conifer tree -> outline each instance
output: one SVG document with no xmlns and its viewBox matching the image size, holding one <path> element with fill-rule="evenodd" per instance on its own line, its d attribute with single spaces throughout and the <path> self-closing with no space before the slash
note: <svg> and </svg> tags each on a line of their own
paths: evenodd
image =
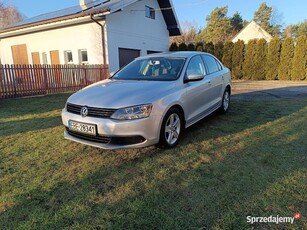
<svg viewBox="0 0 307 230">
<path fill-rule="evenodd" d="M 205 44 L 204 51 L 211 54 L 214 54 L 214 44 L 211 42 L 209 42 Z"/>
<path fill-rule="evenodd" d="M 234 43 L 233 51 L 232 56 L 232 75 L 234 79 L 242 79 L 242 67 L 244 55 L 244 43 L 242 40 L 238 40 L 238 41 Z"/>
<path fill-rule="evenodd" d="M 179 46 L 178 50 L 181 51 L 187 51 L 187 45 L 183 42 L 179 44 Z"/>
<path fill-rule="evenodd" d="M 193 43 L 189 43 L 187 47 L 187 50 L 190 51 L 195 51 L 195 45 Z"/>
<path fill-rule="evenodd" d="M 292 61 L 294 52 L 294 42 L 292 37 L 288 37 L 283 41 L 281 51 L 280 58 L 280 62 L 278 70 L 278 79 L 283 80 L 291 80 Z"/>
<path fill-rule="evenodd" d="M 267 61 L 268 44 L 267 43 L 265 39 L 259 39 L 256 44 L 255 57 L 254 74 L 252 79 L 255 80 L 265 80 L 266 73 L 265 69 Z"/>
<path fill-rule="evenodd" d="M 299 36 L 296 42 L 296 45 L 294 50 L 294 54 L 292 66 L 291 77 L 292 80 L 303 80 L 306 78 L 306 74 L 307 54 L 307 40 L 305 35 L 300 35 L 302 36 Z"/>
<path fill-rule="evenodd" d="M 250 80 L 254 78 L 255 74 L 255 61 L 256 47 L 257 41 L 253 39 L 251 40 L 249 40 L 247 44 L 245 46 L 245 52 L 243 65 L 242 67 L 243 79 L 248 80 Z"/>
<path fill-rule="evenodd" d="M 233 46 L 234 46 L 233 42 L 229 41 L 225 43 L 223 54 L 222 60 L 223 64 L 231 70 L 232 68 L 232 60 Z"/>
<path fill-rule="evenodd" d="M 176 42 L 173 42 L 170 46 L 169 51 L 178 51 L 179 48 Z"/>
<path fill-rule="evenodd" d="M 268 52 L 266 68 L 266 79 L 269 80 L 277 80 L 278 78 L 278 68 L 280 61 L 281 42 L 279 37 L 276 37 L 271 40 L 268 48 Z"/>
<path fill-rule="evenodd" d="M 220 60 L 222 60 L 223 55 L 224 45 L 222 42 L 219 42 L 215 44 L 214 49 L 214 56 L 215 56 Z"/>
</svg>

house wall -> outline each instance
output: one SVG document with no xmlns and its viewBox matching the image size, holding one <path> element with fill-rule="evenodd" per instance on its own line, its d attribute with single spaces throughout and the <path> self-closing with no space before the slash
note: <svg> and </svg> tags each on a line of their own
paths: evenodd
<svg viewBox="0 0 307 230">
<path fill-rule="evenodd" d="M 169 33 L 165 22 L 157 1 L 147 0 L 139 1 L 125 8 L 121 11 L 106 16 L 106 36 L 108 47 L 108 53 L 109 67 L 111 72 L 119 69 L 119 48 L 140 50 L 141 56 L 147 54 L 147 51 L 167 51 L 169 44 Z M 145 5 L 158 10 L 155 10 L 155 19 L 145 17 Z"/>
<path fill-rule="evenodd" d="M 95 23 L 90 21 L 86 23 L 67 26 L 60 28 L 54 28 L 38 32 L 31 32 L 27 34 L 9 37 L 0 39 L 0 59 L 2 64 L 14 64 L 11 46 L 25 44 L 27 48 L 27 52 L 29 64 L 33 64 L 32 53 L 39 52 L 40 62 L 43 65 L 43 53 L 47 53 L 47 64 L 51 64 L 51 51 L 58 51 L 60 63 L 65 65 L 64 51 L 72 51 L 73 57 L 73 64 L 80 64 L 80 54 L 79 50 L 86 49 L 88 54 L 88 64 L 101 64 L 103 60 L 101 38 L 101 28 Z"/>
</svg>

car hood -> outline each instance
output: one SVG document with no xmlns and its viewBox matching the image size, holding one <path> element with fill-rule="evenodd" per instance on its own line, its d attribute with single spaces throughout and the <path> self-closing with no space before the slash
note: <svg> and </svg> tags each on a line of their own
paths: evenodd
<svg viewBox="0 0 307 230">
<path fill-rule="evenodd" d="M 175 87 L 177 81 L 147 81 L 125 80 L 116 80 L 108 79 L 94 84 L 87 87 L 73 94 L 68 100 L 69 103 L 93 107 L 109 108 L 113 108 L 115 109 L 120 108 L 149 103 L 153 103 L 153 99 L 163 95 Z"/>
</svg>

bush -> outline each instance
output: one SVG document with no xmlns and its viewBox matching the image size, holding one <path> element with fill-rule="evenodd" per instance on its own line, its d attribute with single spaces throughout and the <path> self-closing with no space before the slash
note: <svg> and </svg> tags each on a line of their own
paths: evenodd
<svg viewBox="0 0 307 230">
<path fill-rule="evenodd" d="M 193 43 L 189 43 L 187 47 L 187 50 L 190 51 L 195 51 L 196 49 L 194 44 Z"/>
<path fill-rule="evenodd" d="M 211 54 L 214 54 L 214 44 L 211 42 L 209 42 L 205 44 L 204 51 Z"/>
<path fill-rule="evenodd" d="M 184 43 L 180 43 L 179 46 L 178 50 L 181 51 L 187 51 L 187 45 Z"/>
<path fill-rule="evenodd" d="M 241 79 L 242 77 L 242 67 L 244 56 L 244 42 L 241 40 L 239 40 L 235 43 L 234 44 L 232 56 L 232 74 L 233 78 L 237 79 Z"/>
<path fill-rule="evenodd" d="M 294 54 L 292 66 L 291 77 L 292 80 L 303 80 L 306 78 L 306 74 L 307 54 L 307 40 L 305 35 L 300 35 L 302 36 L 298 37 L 294 51 Z"/>
<path fill-rule="evenodd" d="M 170 46 L 169 51 L 178 51 L 179 48 L 176 42 L 173 42 Z"/>
<path fill-rule="evenodd" d="M 247 44 L 245 46 L 245 52 L 243 65 L 242 67 L 243 79 L 248 80 L 250 80 L 254 78 L 255 74 L 255 57 L 257 41 L 253 39 L 254 40 L 249 40 Z"/>
<path fill-rule="evenodd" d="M 196 45 L 196 51 L 198 51 L 203 52 L 204 50 L 204 44 L 202 42 L 198 42 Z"/>
<path fill-rule="evenodd" d="M 257 42 L 256 46 L 255 55 L 255 60 L 254 73 L 253 80 L 265 80 L 266 72 L 266 65 L 267 59 L 268 45 L 266 40 L 264 39 L 259 39 Z"/>
<path fill-rule="evenodd" d="M 221 42 L 219 42 L 215 44 L 214 49 L 214 55 L 220 60 L 222 60 L 224 48 L 224 44 Z"/>
<path fill-rule="evenodd" d="M 234 46 L 233 42 L 226 42 L 224 48 L 222 60 L 223 64 L 231 70 L 232 68 L 232 60 L 233 46 Z"/>
<path fill-rule="evenodd" d="M 294 45 L 293 38 L 289 37 L 283 41 L 281 51 L 280 58 L 280 62 L 278 70 L 278 78 L 281 80 L 291 80 L 292 61 L 294 52 Z"/>
<path fill-rule="evenodd" d="M 269 80 L 277 80 L 278 78 L 278 67 L 280 62 L 280 58 L 281 44 L 280 38 L 276 37 L 270 41 L 270 43 L 268 49 L 267 61 L 266 68 L 266 79 Z"/>
</svg>

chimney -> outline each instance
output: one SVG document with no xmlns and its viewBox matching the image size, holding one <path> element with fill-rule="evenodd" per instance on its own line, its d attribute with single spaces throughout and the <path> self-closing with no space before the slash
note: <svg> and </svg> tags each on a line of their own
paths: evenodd
<svg viewBox="0 0 307 230">
<path fill-rule="evenodd" d="M 93 5 L 93 0 L 80 0 L 80 5 L 83 10 L 85 10 Z"/>
</svg>

